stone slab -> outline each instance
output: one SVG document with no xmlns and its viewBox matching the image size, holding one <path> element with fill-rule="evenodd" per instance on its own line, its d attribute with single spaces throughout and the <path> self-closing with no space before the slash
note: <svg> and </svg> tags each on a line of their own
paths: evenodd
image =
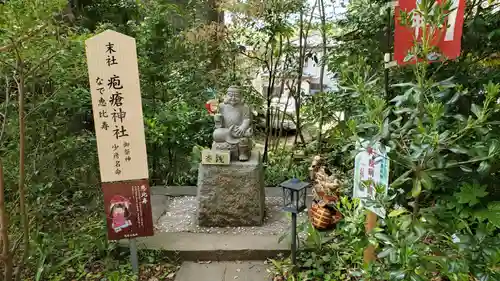
<svg viewBox="0 0 500 281">
<path fill-rule="evenodd" d="M 242 262 L 227 262 L 203 263 L 203 264 L 191 262 L 184 262 L 176 276 L 175 281 L 228 281 L 232 280 L 243 281 L 266 281 L 271 280 L 266 270 L 267 266 L 263 261 L 244 261 Z"/>
<path fill-rule="evenodd" d="M 262 225 L 265 214 L 265 200 L 264 177 L 264 171 L 259 152 L 253 151 L 249 161 L 243 162 L 233 161 L 230 166 L 208 165 L 199 164 L 197 201 L 199 205 L 197 214 L 198 224 L 205 227 L 223 227 L 230 226 L 234 227 L 243 226 L 257 226 Z"/>
<path fill-rule="evenodd" d="M 250 235 L 229 235 L 198 233 L 188 233 L 184 232 L 176 233 L 167 233 L 156 233 L 151 237 L 137 238 L 137 244 L 139 249 L 143 249 L 162 250 L 166 256 L 185 261 L 224 261 L 247 260 L 265 260 L 268 258 L 274 258 L 280 254 L 288 255 L 290 251 L 290 247 L 286 242 L 278 243 L 279 236 L 273 235 L 262 236 Z M 128 246 L 128 240 L 121 240 L 120 244 L 124 246 Z"/>
<path fill-rule="evenodd" d="M 225 272 L 224 281 L 236 280 L 237 281 L 264 281 L 271 280 L 269 273 L 267 271 L 267 265 L 262 261 L 252 261 L 250 262 L 243 262 L 239 263 L 235 262 L 231 263 L 226 263 L 226 268 Z"/>
<path fill-rule="evenodd" d="M 191 262 L 184 262 L 179 270 L 176 275 L 175 281 L 224 281 L 225 268 L 225 264 L 220 264 L 216 263 L 212 264 L 202 264 Z"/>
</svg>

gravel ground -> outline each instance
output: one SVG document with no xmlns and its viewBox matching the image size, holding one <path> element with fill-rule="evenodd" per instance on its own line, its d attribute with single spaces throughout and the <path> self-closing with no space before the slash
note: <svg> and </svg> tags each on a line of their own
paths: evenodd
<svg viewBox="0 0 500 281">
<path fill-rule="evenodd" d="M 270 197 L 266 198 L 266 217 L 263 225 L 254 227 L 229 227 L 225 228 L 207 227 L 199 227 L 196 222 L 197 202 L 196 197 L 190 196 L 172 197 L 167 200 L 168 207 L 165 214 L 160 217 L 156 225 L 157 231 L 164 232 L 186 232 L 203 233 L 226 234 L 270 235 L 281 235 L 290 228 L 291 220 L 285 213 L 281 211 L 282 203 L 282 198 L 278 197 Z M 298 217 L 298 224 L 307 220 L 307 212 L 302 212 Z"/>
</svg>

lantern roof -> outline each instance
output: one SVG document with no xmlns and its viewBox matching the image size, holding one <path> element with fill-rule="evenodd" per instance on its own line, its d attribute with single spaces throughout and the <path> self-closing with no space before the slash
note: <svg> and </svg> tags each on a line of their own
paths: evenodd
<svg viewBox="0 0 500 281">
<path fill-rule="evenodd" d="M 299 179 L 294 178 L 289 180 L 288 180 L 280 184 L 280 186 L 288 189 L 297 190 L 301 190 L 309 186 L 309 183 L 300 181 Z"/>
</svg>

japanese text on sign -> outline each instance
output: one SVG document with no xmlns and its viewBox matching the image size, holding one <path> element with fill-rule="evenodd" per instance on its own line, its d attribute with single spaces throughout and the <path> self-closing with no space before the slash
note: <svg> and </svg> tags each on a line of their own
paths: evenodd
<svg viewBox="0 0 500 281">
<path fill-rule="evenodd" d="M 101 182 L 108 182 L 148 178 L 148 172 L 141 99 L 135 40 L 129 37 L 111 30 L 108 30 L 91 38 L 86 41 L 86 50 L 91 90 L 101 177 Z"/>
<path fill-rule="evenodd" d="M 219 151 L 206 149 L 202 151 L 202 164 L 227 165 L 231 164 L 230 163 L 230 152 L 228 151 Z"/>
<path fill-rule="evenodd" d="M 387 155 L 389 148 L 383 146 L 379 143 L 376 143 L 370 146 L 368 142 L 362 140 L 360 144 L 362 150 L 355 156 L 354 185 L 353 196 L 357 198 L 362 198 L 362 202 L 368 198 L 375 199 L 375 185 L 384 186 L 384 192 L 386 195 L 389 184 L 389 159 Z M 381 217 L 385 217 L 385 212 L 384 208 L 370 207 L 367 206 L 368 209 Z M 363 183 L 365 181 L 370 182 L 370 185 L 365 187 Z"/>
</svg>

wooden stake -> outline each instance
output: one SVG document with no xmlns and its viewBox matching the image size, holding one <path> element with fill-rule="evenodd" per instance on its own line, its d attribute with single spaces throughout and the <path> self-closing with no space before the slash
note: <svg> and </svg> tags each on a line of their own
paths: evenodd
<svg viewBox="0 0 500 281">
<path fill-rule="evenodd" d="M 375 227 L 377 223 L 377 215 L 371 211 L 367 211 L 367 213 L 365 225 L 365 233 L 368 233 L 372 231 Z M 375 250 L 373 245 L 368 245 L 364 252 L 364 260 L 365 264 L 368 264 L 375 260 Z"/>
</svg>

